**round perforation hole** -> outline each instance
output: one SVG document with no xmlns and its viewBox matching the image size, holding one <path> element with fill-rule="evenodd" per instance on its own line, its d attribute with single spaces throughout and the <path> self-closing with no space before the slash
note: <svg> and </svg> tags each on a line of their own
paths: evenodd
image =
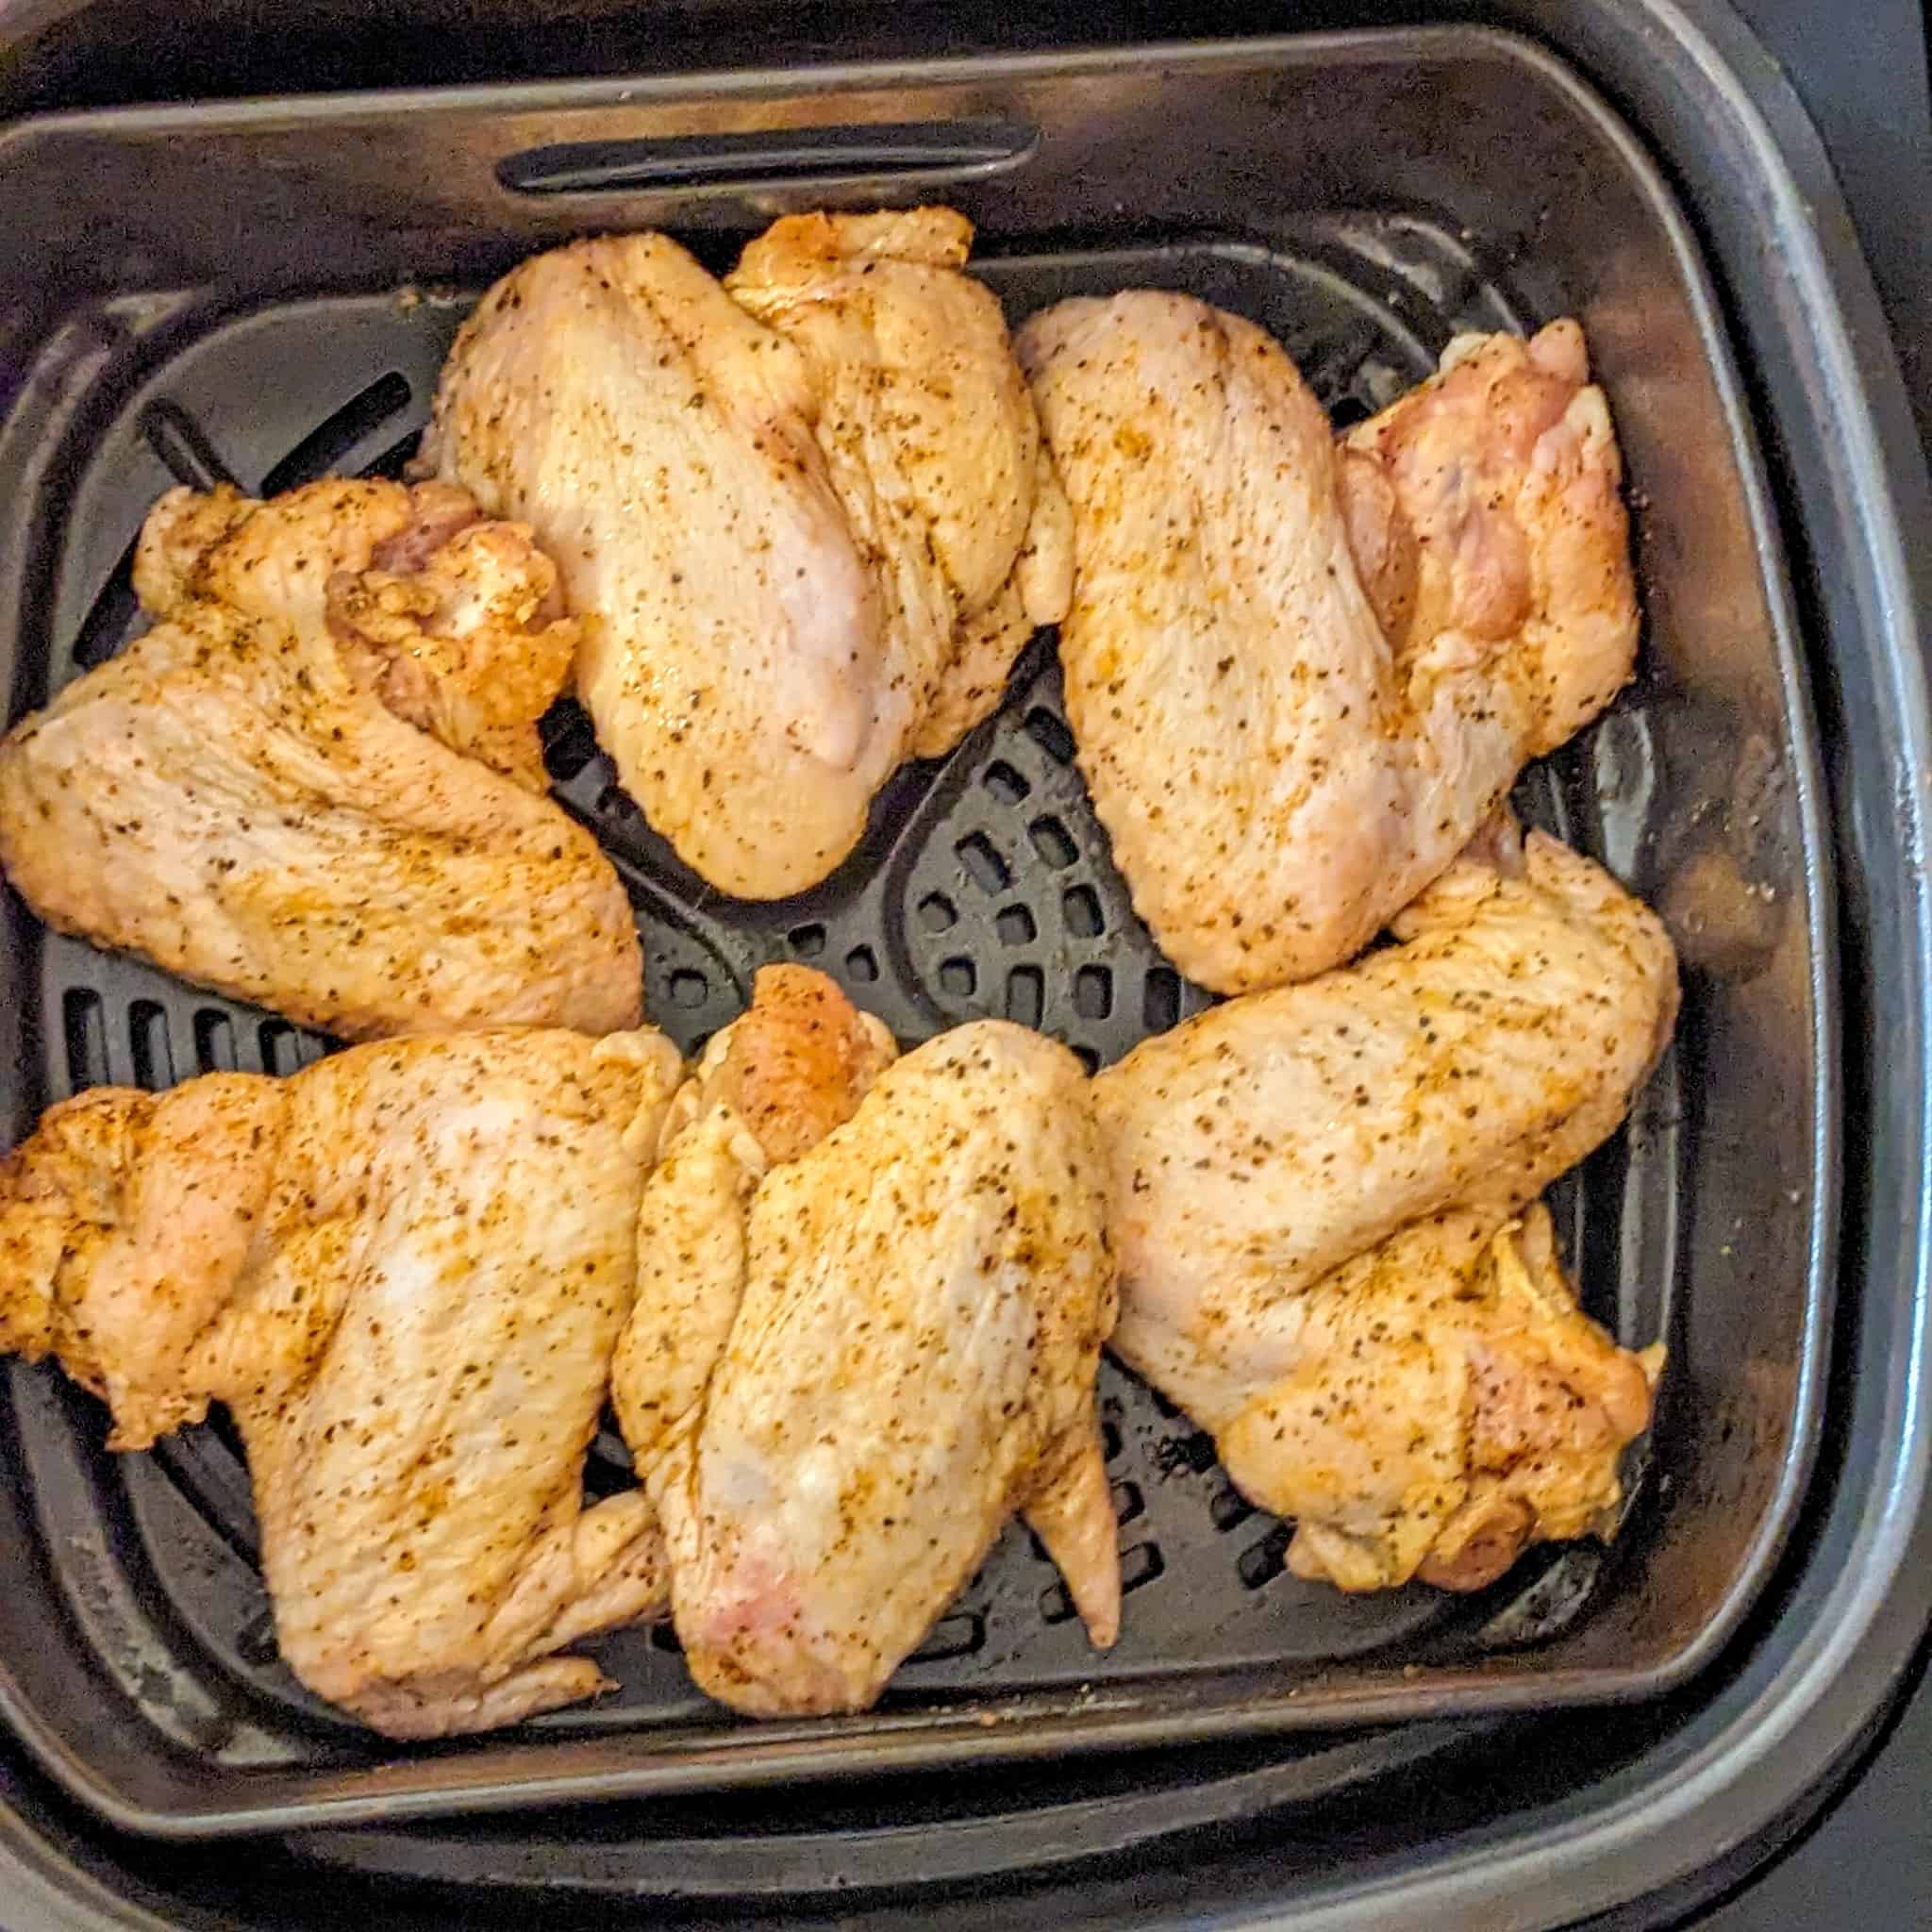
<svg viewBox="0 0 1932 1932">
<path fill-rule="evenodd" d="M 1243 1549 L 1237 1560 L 1237 1573 L 1242 1586 L 1251 1591 L 1263 1589 L 1283 1573 L 1292 1531 L 1287 1526 L 1278 1524 L 1270 1529 L 1262 1539 Z"/>
<path fill-rule="evenodd" d="M 1099 936 L 1105 928 L 1105 920 L 1099 895 L 1091 887 L 1083 885 L 1069 889 L 1062 896 L 1062 915 L 1068 931 L 1075 937 L 1091 938 Z"/>
<path fill-rule="evenodd" d="M 974 1610 L 945 1615 L 931 1630 L 908 1661 L 916 1664 L 941 1662 L 969 1657 L 983 1648 L 986 1641 L 986 1618 Z"/>
<path fill-rule="evenodd" d="M 1074 740 L 1065 721 L 1044 707 L 1036 707 L 1027 712 L 1024 727 L 1026 734 L 1052 761 L 1061 766 L 1072 765 L 1074 756 Z"/>
<path fill-rule="evenodd" d="M 1078 968 L 1074 979 L 1074 1003 L 1076 1013 L 1086 1020 L 1104 1020 L 1110 1016 L 1113 1005 L 1113 983 L 1111 971 L 1105 966 L 1089 965 Z"/>
<path fill-rule="evenodd" d="M 1255 1514 L 1255 1507 L 1228 1482 L 1214 1494 L 1208 1504 L 1209 1520 L 1216 1530 L 1224 1533 L 1238 1526 Z"/>
<path fill-rule="evenodd" d="M 1063 824 L 1057 817 L 1043 816 L 1033 821 L 1028 829 L 1029 839 L 1036 853 L 1044 863 L 1056 869 L 1065 869 L 1074 864 L 1078 858 L 1078 849 Z"/>
<path fill-rule="evenodd" d="M 955 849 L 966 876 L 983 892 L 990 896 L 1004 892 L 1011 882 L 1011 870 L 1005 858 L 985 832 L 974 832 L 958 842 Z"/>
<path fill-rule="evenodd" d="M 1039 1600 L 1039 1613 L 1042 1622 L 1050 1626 L 1061 1624 L 1071 1621 L 1076 1613 L 1071 1593 L 1064 1582 L 1055 1582 L 1041 1591 Z"/>
<path fill-rule="evenodd" d="M 156 1001 L 139 999 L 131 1004 L 128 1012 L 131 1053 L 138 1085 L 153 1092 L 163 1090 L 175 1084 L 174 1058 L 166 1009 Z"/>
<path fill-rule="evenodd" d="M 1167 1031 L 1178 1022 L 1181 1003 L 1181 983 L 1178 974 L 1169 966 L 1156 966 L 1148 970 L 1143 984 L 1142 1019 L 1149 1035 Z"/>
<path fill-rule="evenodd" d="M 1121 1587 L 1124 1594 L 1132 1592 L 1154 1581 L 1163 1574 L 1165 1565 L 1160 1549 L 1153 1541 L 1143 1541 L 1121 1553 Z"/>
<path fill-rule="evenodd" d="M 1038 967 L 1023 966 L 1014 969 L 1008 974 L 1005 994 L 1005 1015 L 1010 1020 L 1031 1026 L 1039 1025 L 1044 1008 L 1044 975 Z"/>
<path fill-rule="evenodd" d="M 1217 1460 L 1217 1453 L 1212 1436 L 1204 1431 L 1191 1430 L 1187 1434 L 1163 1440 L 1156 1453 L 1156 1462 L 1164 1474 L 1172 1474 L 1186 1471 L 1198 1474 L 1212 1468 Z"/>
<path fill-rule="evenodd" d="M 195 1014 L 193 1024 L 196 1068 L 198 1074 L 236 1071 L 238 1066 L 233 1024 L 226 1012 L 205 1008 Z"/>
<path fill-rule="evenodd" d="M 996 759 L 983 774 L 981 781 L 984 790 L 999 803 L 1006 806 L 1017 805 L 1030 795 L 1031 786 L 1024 775 L 1004 759 Z"/>
<path fill-rule="evenodd" d="M 995 930 L 1002 942 L 1009 946 L 1021 946 L 1032 942 L 1037 937 L 1037 924 L 1030 909 L 1024 905 L 1012 905 L 1001 908 L 995 919 Z"/>
</svg>

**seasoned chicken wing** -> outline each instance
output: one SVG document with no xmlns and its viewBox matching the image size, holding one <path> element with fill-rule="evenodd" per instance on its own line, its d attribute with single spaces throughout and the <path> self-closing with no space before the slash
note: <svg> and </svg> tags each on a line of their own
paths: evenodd
<svg viewBox="0 0 1932 1932">
<path fill-rule="evenodd" d="M 1116 1353 L 1214 1434 L 1230 1476 L 1256 1503 L 1299 1519 L 1292 1566 L 1357 1590 L 1424 1577 L 1458 1588 L 1491 1580 L 1533 1539 L 1577 1535 L 1618 1498 L 1617 1454 L 1646 1424 L 1657 1358 L 1631 1357 L 1579 1313 L 1555 1259 L 1540 1191 L 1613 1132 L 1669 1037 L 1678 1003 L 1674 954 L 1657 920 L 1589 860 L 1532 833 L 1519 876 L 1464 858 L 1399 917 L 1398 944 L 1304 984 L 1232 1000 L 1146 1043 L 1095 1079 L 1095 1103 L 1111 1160 L 1112 1228 L 1124 1273 Z"/>
<path fill-rule="evenodd" d="M 665 236 L 641 234 L 581 242 L 525 262 L 488 292 L 458 338 L 441 382 L 422 462 L 471 491 L 489 510 L 527 520 L 558 564 L 568 606 L 583 623 L 576 687 L 626 789 L 688 864 L 720 887 L 746 897 L 779 897 L 822 878 L 857 841 L 874 791 L 899 759 L 913 719 L 910 686 L 888 657 L 878 590 L 833 490 L 810 426 L 815 399 L 802 354 L 741 309 L 694 259 Z"/>
<path fill-rule="evenodd" d="M 1110 1643 L 1118 1627 L 1120 1572 L 1093 1394 L 1100 1349 L 1115 1317 L 1114 1269 L 1104 1224 L 1104 1177 L 1085 1082 L 1071 1054 L 1023 1028 L 990 1021 L 960 1027 L 893 1061 L 883 1032 L 808 969 L 776 968 L 760 974 L 751 1013 L 717 1038 L 674 1107 L 640 1224 L 640 1297 L 613 1370 L 613 1395 L 644 1487 L 661 1509 L 672 1566 L 674 1616 L 689 1666 L 704 1690 L 743 1710 L 764 1714 L 864 1709 L 976 1569 L 1010 1513 L 1023 1510 L 1058 1561 L 1095 1642 Z"/>
<path fill-rule="evenodd" d="M 1038 425 L 995 303 L 959 271 L 971 228 L 944 209 L 890 217 L 790 217 L 751 245 L 726 291 L 668 238 L 648 233 L 579 242 L 526 261 L 488 293 L 458 337 L 443 374 L 422 462 L 471 491 L 491 512 L 526 519 L 558 562 L 570 608 L 584 622 L 577 687 L 624 784 L 687 863 L 721 889 L 750 899 L 786 896 L 824 877 L 858 841 L 874 791 L 907 756 L 942 751 L 991 707 L 1027 632 L 1064 608 L 1070 564 L 1063 502 L 1041 456 Z"/>
<path fill-rule="evenodd" d="M 516 1030 L 371 1044 L 325 1059 L 289 1079 L 211 1074 L 161 1095 L 97 1089 L 48 1111 L 36 1134 L 0 1167 L 0 1349 L 48 1356 L 108 1403 L 115 1448 L 135 1449 L 225 1403 L 245 1442 L 281 1656 L 308 1687 L 389 1736 L 432 1737 L 504 1724 L 608 1688 L 592 1662 L 557 1654 L 582 1638 L 661 1608 L 667 1583 L 654 1515 L 636 1491 L 584 1507 L 582 1469 L 606 1395 L 611 1352 L 633 1298 L 639 1192 L 678 1070 L 675 1048 L 649 1030 L 593 1041 L 561 1030 Z"/>
<path fill-rule="evenodd" d="M 1065 301 L 1030 320 L 1017 341 L 1074 515 L 1077 582 L 1059 644 L 1078 758 L 1137 908 L 1174 963 L 1206 987 L 1237 993 L 1305 978 L 1351 957 L 1463 847 L 1531 756 L 1549 750 L 1586 723 L 1630 675 L 1638 630 L 1616 444 L 1574 324 L 1556 324 L 1526 345 L 1508 338 L 1460 338 L 1445 355 L 1441 374 L 1336 447 L 1322 410 L 1279 346 L 1256 325 L 1175 293 Z"/>
<path fill-rule="evenodd" d="M 554 569 L 519 525 L 481 521 L 471 500 L 446 486 L 330 480 L 258 504 L 231 490 L 169 492 L 147 519 L 136 557 L 135 589 L 158 625 L 125 651 L 77 680 L 0 742 L 0 866 L 28 903 L 54 926 L 146 954 L 168 970 L 349 1038 L 508 1023 L 561 1024 L 598 1033 L 637 1024 L 642 974 L 631 910 L 620 881 L 591 838 L 546 797 L 536 722 L 565 677 L 575 631 L 557 615 Z"/>
<path fill-rule="evenodd" d="M 1014 659 L 1035 628 L 1063 618 L 1072 596 L 1072 515 L 1042 445 L 1036 411 L 994 297 L 964 273 L 974 230 L 966 218 L 944 207 L 904 211 L 787 216 L 749 245 L 724 286 L 740 303 L 803 351 L 818 400 L 815 429 L 835 490 L 881 583 L 884 611 L 914 689 L 914 755 L 941 756 L 997 705 Z"/>
</svg>

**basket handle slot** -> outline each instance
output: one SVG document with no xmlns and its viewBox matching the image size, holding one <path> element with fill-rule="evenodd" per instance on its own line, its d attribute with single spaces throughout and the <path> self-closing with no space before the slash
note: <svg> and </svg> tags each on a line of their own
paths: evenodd
<svg viewBox="0 0 1932 1932">
<path fill-rule="evenodd" d="M 581 142 L 535 147 L 506 157 L 495 165 L 498 184 L 515 194 L 537 196 L 648 192 L 735 192 L 779 185 L 858 182 L 891 176 L 941 180 L 1003 171 L 1027 159 L 1039 144 L 1039 130 L 1025 123 L 985 117 L 930 123 L 862 124 L 741 133 Z"/>
</svg>

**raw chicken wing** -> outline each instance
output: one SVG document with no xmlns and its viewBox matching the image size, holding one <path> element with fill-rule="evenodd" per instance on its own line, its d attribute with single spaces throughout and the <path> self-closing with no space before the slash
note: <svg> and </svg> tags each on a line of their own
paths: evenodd
<svg viewBox="0 0 1932 1932">
<path fill-rule="evenodd" d="M 1232 1000 L 1142 1045 L 1093 1082 L 1112 1173 L 1112 1229 L 1122 1261 L 1123 1313 L 1112 1345 L 1127 1363 L 1214 1433 L 1229 1474 L 1251 1500 L 1300 1522 L 1290 1557 L 1296 1571 L 1360 1590 L 1424 1578 L 1460 1589 L 1491 1580 L 1533 1539 L 1579 1535 L 1618 1500 L 1618 1452 L 1646 1425 L 1657 1356 L 1630 1356 L 1581 1314 L 1556 1260 L 1541 1191 L 1613 1132 L 1669 1037 L 1678 1001 L 1673 951 L 1657 919 L 1590 861 L 1533 833 L 1518 877 L 1471 858 L 1458 863 L 1397 921 L 1400 943 L 1302 985 Z"/>
<path fill-rule="evenodd" d="M 489 510 L 527 520 L 559 566 L 567 604 L 583 623 L 576 686 L 625 786 L 683 859 L 714 884 L 744 897 L 780 897 L 823 878 L 857 841 L 874 791 L 897 762 L 911 726 L 911 690 L 887 661 L 878 588 L 853 537 L 811 433 L 812 388 L 800 352 L 743 311 L 696 261 L 665 236 L 641 234 L 581 242 L 526 261 L 490 291 L 459 334 L 442 375 L 422 462 L 471 491 Z"/>
<path fill-rule="evenodd" d="M 50 1354 L 109 1406 L 115 1448 L 136 1449 L 226 1403 L 246 1446 L 281 1657 L 312 1690 L 391 1737 L 432 1737 L 504 1724 L 608 1688 L 592 1662 L 556 1655 L 575 1641 L 661 1608 L 667 1582 L 653 1511 L 636 1491 L 584 1507 L 582 1469 L 606 1395 L 611 1353 L 633 1299 L 639 1192 L 678 1068 L 675 1048 L 649 1030 L 593 1041 L 562 1030 L 513 1030 L 372 1044 L 327 1058 L 288 1079 L 213 1074 L 161 1095 L 97 1089 L 50 1110 L 30 1141 L 0 1167 L 0 1348 L 37 1358 Z"/>
<path fill-rule="evenodd" d="M 1280 347 L 1257 326 L 1178 293 L 1137 292 L 1064 302 L 1031 319 L 1017 341 L 1075 518 L 1076 591 L 1059 643 L 1079 763 L 1138 909 L 1171 959 L 1203 986 L 1233 993 L 1300 980 L 1350 958 L 1465 845 L 1529 758 L 1551 749 L 1589 721 L 1630 675 L 1638 632 L 1616 444 L 1574 324 L 1554 324 L 1527 344 L 1504 337 L 1457 339 L 1436 377 L 1336 447 L 1321 408 Z"/>
<path fill-rule="evenodd" d="M 642 234 L 582 242 L 526 261 L 490 291 L 460 334 L 443 373 L 423 463 L 471 491 L 491 512 L 526 519 L 558 562 L 570 608 L 584 623 L 577 688 L 626 789 L 687 863 L 724 891 L 763 900 L 800 891 L 829 874 L 858 841 L 875 790 L 908 755 L 944 750 L 995 701 L 1008 664 L 1032 626 L 1064 608 L 1070 564 L 1063 501 L 1041 458 L 1038 425 L 993 300 L 959 271 L 971 230 L 959 216 L 930 210 L 886 217 L 791 217 L 750 246 L 727 291 L 668 238 Z"/>
<path fill-rule="evenodd" d="M 1111 1643 L 1119 1624 L 1119 1557 L 1095 1411 L 1094 1374 L 1115 1311 L 1114 1269 L 1104 1226 L 1104 1177 L 1085 1080 L 1066 1050 L 1008 1023 L 975 1022 L 893 1061 L 878 1023 L 858 1017 L 823 976 L 798 967 L 761 973 L 752 1011 L 714 1041 L 674 1106 L 641 1221 L 639 1305 L 617 1355 L 612 1391 L 644 1486 L 661 1509 L 672 1566 L 674 1616 L 687 1660 L 701 1688 L 741 1709 L 761 1714 L 864 1709 L 978 1566 L 1011 1512 L 1023 1510 L 1061 1566 L 1094 1642 Z"/>
<path fill-rule="evenodd" d="M 787 216 L 749 245 L 724 285 L 741 304 L 803 351 L 818 400 L 815 429 L 835 489 L 880 581 L 887 624 L 915 689 L 914 755 L 942 756 L 998 704 L 1013 661 L 1035 628 L 1063 618 L 1072 595 L 1071 512 L 1042 446 L 1036 411 L 994 297 L 964 273 L 973 225 L 951 208 L 924 207 L 908 212 Z"/>
<path fill-rule="evenodd" d="M 0 745 L 0 862 L 18 891 L 55 927 L 143 953 L 170 971 L 349 1038 L 520 1021 L 605 1032 L 637 1024 L 642 974 L 631 910 L 620 881 L 591 838 L 547 798 L 536 722 L 565 678 L 575 629 L 557 617 L 554 569 L 520 526 L 481 521 L 471 500 L 448 487 L 330 479 L 260 504 L 227 490 L 169 492 L 147 519 L 136 557 L 135 587 L 157 626 L 24 722 Z"/>
</svg>

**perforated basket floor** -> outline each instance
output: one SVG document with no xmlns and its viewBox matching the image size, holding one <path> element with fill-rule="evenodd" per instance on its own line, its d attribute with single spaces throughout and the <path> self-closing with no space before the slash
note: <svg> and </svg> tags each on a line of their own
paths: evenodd
<svg viewBox="0 0 1932 1932">
<path fill-rule="evenodd" d="M 1110 1364 L 1100 1391 L 1126 1590 L 1121 1642 L 1104 1657 L 1091 1651 L 1052 1565 L 1015 1524 L 870 1718 L 752 1731 L 695 1695 L 665 1630 L 619 1632 L 593 1648 L 620 1692 L 525 1726 L 514 1750 L 488 1744 L 490 1775 L 450 1775 L 448 1752 L 416 1755 L 443 1768 L 427 1780 L 386 1774 L 381 1794 L 431 1811 L 556 1790 L 543 1743 L 625 1734 L 649 1748 L 613 1761 L 613 1789 L 638 1789 L 644 1763 L 668 1786 L 783 1775 L 862 1739 L 874 1763 L 925 1761 L 907 1740 L 955 1738 L 969 1719 L 984 1749 L 1053 1749 L 1108 1729 L 1127 1742 L 1176 1712 L 1272 1694 L 1282 1724 L 1297 1722 L 1288 1697 L 1358 1664 L 1353 1682 L 1397 1715 L 1405 1664 L 1463 1660 L 1554 1634 L 1585 1611 L 1607 1558 L 1594 1545 L 1535 1555 L 1497 1589 L 1465 1601 L 1420 1588 L 1357 1599 L 1286 1574 L 1287 1527 L 1246 1506 L 1216 1465 L 1209 1439 Z M 974 1015 L 1003 1015 L 1043 1028 L 1095 1068 L 1208 1002 L 1159 956 L 1133 913 L 1074 768 L 1049 634 L 1023 657 L 1004 708 L 943 762 L 904 769 L 882 792 L 861 850 L 821 888 L 777 906 L 724 901 L 678 864 L 621 790 L 576 707 L 559 704 L 544 732 L 557 795 L 600 837 L 629 888 L 645 944 L 648 1015 L 690 1050 L 741 1009 L 758 964 L 790 957 L 824 968 L 908 1043 Z M 239 1448 L 219 1421 L 138 1457 L 106 1457 L 100 1411 L 48 1372 L 13 1370 L 14 1446 L 64 1604 L 108 1687 L 174 1747 L 213 1770 L 316 1774 L 318 1791 L 383 1750 L 298 1686 L 277 1658 Z M 168 315 L 126 350 L 110 420 L 69 494 L 52 573 L 47 690 L 116 651 L 137 627 L 127 563 L 142 514 L 170 483 L 232 480 L 265 494 L 329 471 L 398 473 L 413 449 L 441 358 L 471 298 L 409 291 L 286 302 L 242 313 Z M 1424 375 L 1455 329 L 1523 325 L 1457 242 L 1414 220 L 1312 219 L 1293 254 L 1220 241 L 977 262 L 1016 320 L 1059 295 L 1152 284 L 1184 288 L 1263 323 L 1284 341 L 1340 423 L 1359 419 Z M 217 1067 L 288 1073 L 328 1050 L 329 1042 L 119 957 L 45 934 L 37 975 L 45 1098 L 106 1080 L 158 1088 Z M 1676 1162 L 1673 1067 L 1665 1066 L 1631 1131 L 1561 1191 L 1558 1221 L 1591 1309 L 1635 1344 L 1664 1326 Z M 1641 839 L 1646 792 L 1620 779 L 1644 760 L 1643 708 L 1624 705 L 1520 791 L 1525 815 L 1615 860 Z M 621 1445 L 607 1429 L 588 1475 L 599 1492 L 628 1480 Z M 261 1812 L 260 1824 L 287 1822 L 285 1776 Z"/>
</svg>

